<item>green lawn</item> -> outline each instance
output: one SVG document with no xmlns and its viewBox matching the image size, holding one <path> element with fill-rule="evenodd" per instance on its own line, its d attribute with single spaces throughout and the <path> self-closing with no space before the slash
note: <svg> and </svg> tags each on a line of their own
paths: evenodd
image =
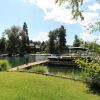
<svg viewBox="0 0 100 100">
<path fill-rule="evenodd" d="M 0 72 L 0 100 L 100 100 L 100 96 L 93 94 L 88 91 L 88 89 L 85 84 L 80 82 L 69 80 L 47 76 L 35 74 L 30 73 L 12 72 Z"/>
</svg>

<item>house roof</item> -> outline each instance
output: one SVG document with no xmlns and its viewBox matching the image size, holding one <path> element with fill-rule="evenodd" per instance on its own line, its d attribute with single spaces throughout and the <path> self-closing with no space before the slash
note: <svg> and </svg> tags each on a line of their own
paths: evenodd
<svg viewBox="0 0 100 100">
<path fill-rule="evenodd" d="M 89 50 L 87 48 L 81 47 L 68 47 L 70 51 L 71 50 Z"/>
</svg>

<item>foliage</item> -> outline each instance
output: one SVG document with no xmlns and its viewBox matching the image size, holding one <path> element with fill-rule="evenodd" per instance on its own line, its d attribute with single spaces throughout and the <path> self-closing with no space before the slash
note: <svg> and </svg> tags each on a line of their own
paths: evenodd
<svg viewBox="0 0 100 100">
<path fill-rule="evenodd" d="M 0 60 L 0 71 L 7 71 L 8 68 L 10 68 L 10 65 L 8 61 L 6 60 Z"/>
<path fill-rule="evenodd" d="M 79 47 L 81 45 L 80 40 L 77 35 L 75 35 L 75 39 L 73 43 L 74 48 L 75 47 Z"/>
<path fill-rule="evenodd" d="M 32 69 L 28 70 L 31 72 L 42 73 L 46 73 L 48 69 L 47 68 L 46 66 L 41 65 L 39 66 L 33 66 Z"/>
<path fill-rule="evenodd" d="M 94 24 L 90 24 L 87 29 L 88 32 L 91 33 L 95 32 L 100 31 L 100 20 L 97 20 Z M 99 17 L 100 17 L 100 16 L 99 15 Z"/>
<path fill-rule="evenodd" d="M 42 54 L 43 53 L 48 53 L 48 41 L 43 42 L 45 41 L 43 41 L 40 46 Z"/>
<path fill-rule="evenodd" d="M 7 48 L 7 53 L 11 56 L 14 54 L 20 53 L 23 54 L 30 51 L 27 50 L 29 50 L 28 47 L 29 43 L 28 30 L 26 22 L 25 24 L 24 22 L 23 29 L 21 27 L 17 26 L 13 26 L 10 28 L 5 30 L 3 33 L 7 38 L 7 41 L 6 38 L 3 37 L 0 42 L 0 48 L 1 46 L 4 52 L 5 47 L 6 48 Z M 6 47 L 4 46 L 8 46 Z"/>
<path fill-rule="evenodd" d="M 66 35 L 66 29 L 65 31 L 64 26 L 61 26 L 61 27 L 49 32 L 49 53 L 56 53 L 60 54 L 64 52 L 66 49 L 66 37 L 65 39 Z"/>
<path fill-rule="evenodd" d="M 29 47 L 28 49 L 29 41 L 28 32 L 28 28 L 26 22 L 24 22 L 23 27 L 23 29 L 20 35 L 21 39 L 21 51 L 22 49 L 21 53 L 25 52 L 29 52 Z"/>
<path fill-rule="evenodd" d="M 56 39 L 54 31 L 50 31 L 49 34 L 49 53 L 55 53 L 55 37 Z"/>
<path fill-rule="evenodd" d="M 65 8 L 71 8 L 71 13 L 72 11 L 73 18 L 77 20 L 79 18 L 81 18 L 81 20 L 84 20 L 84 18 L 82 14 L 82 10 L 80 10 L 83 3 L 83 0 L 55 0 L 57 4 L 58 2 L 60 5 L 66 2 L 70 3 L 69 4 L 69 6 Z"/>
<path fill-rule="evenodd" d="M 0 40 L 0 52 L 3 52 L 1 53 L 5 52 L 6 48 L 6 40 L 3 36 Z"/>
<path fill-rule="evenodd" d="M 19 48 L 19 40 L 20 42 L 19 37 L 21 30 L 19 26 L 13 26 L 9 29 L 6 29 L 4 33 L 6 35 L 7 35 L 8 40 L 7 45 L 8 52 L 10 55 L 15 54 L 19 51 L 18 46 Z"/>
<path fill-rule="evenodd" d="M 88 91 L 87 93 L 87 88 L 85 84 L 77 81 L 61 79 L 61 78 L 52 77 L 48 76 L 30 73 L 12 72 L 1 72 L 0 75 L 0 99 L 3 100 L 100 100 L 100 96 L 91 93 Z"/>
<path fill-rule="evenodd" d="M 84 47 L 89 49 L 89 50 L 88 54 L 92 57 L 92 59 L 96 60 L 94 59 L 100 59 L 100 45 L 95 42 L 97 41 L 92 41 L 94 42 L 85 42 L 83 45 Z"/>
<path fill-rule="evenodd" d="M 62 53 L 63 53 L 66 48 L 66 37 L 65 39 L 66 35 L 66 29 L 64 29 L 64 26 L 61 26 L 58 30 L 58 47 L 59 51 L 57 52 Z"/>
<path fill-rule="evenodd" d="M 97 63 L 94 61 L 89 62 L 88 59 L 84 59 L 80 58 L 81 59 L 78 59 L 75 61 L 77 65 L 78 63 L 78 65 L 82 70 L 83 71 L 85 72 L 86 76 L 86 80 L 90 89 L 94 91 L 100 92 L 100 63 Z"/>
</svg>

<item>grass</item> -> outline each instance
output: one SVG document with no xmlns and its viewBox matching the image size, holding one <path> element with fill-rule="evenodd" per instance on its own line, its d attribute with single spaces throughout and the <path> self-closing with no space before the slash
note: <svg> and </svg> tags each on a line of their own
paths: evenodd
<svg viewBox="0 0 100 100">
<path fill-rule="evenodd" d="M 48 70 L 48 68 L 46 66 L 42 65 L 37 65 L 39 66 L 34 66 L 28 71 L 31 72 L 42 73 L 42 74 L 47 72 Z"/>
<path fill-rule="evenodd" d="M 30 73 L 12 72 L 0 72 L 0 100 L 100 100 L 100 96 L 93 94 L 88 91 L 88 89 L 85 84 L 80 82 L 71 80 L 67 80 L 59 78 L 48 76 L 41 75 Z"/>
</svg>

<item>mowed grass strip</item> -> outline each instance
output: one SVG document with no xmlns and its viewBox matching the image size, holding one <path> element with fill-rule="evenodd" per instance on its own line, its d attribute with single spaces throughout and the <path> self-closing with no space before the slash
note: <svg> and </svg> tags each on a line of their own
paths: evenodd
<svg viewBox="0 0 100 100">
<path fill-rule="evenodd" d="M 100 96 L 93 94 L 88 91 L 88 89 L 85 84 L 77 81 L 70 80 L 58 78 L 49 76 L 41 75 L 30 73 L 12 72 L 0 72 L 0 100 L 100 100 Z"/>
</svg>

